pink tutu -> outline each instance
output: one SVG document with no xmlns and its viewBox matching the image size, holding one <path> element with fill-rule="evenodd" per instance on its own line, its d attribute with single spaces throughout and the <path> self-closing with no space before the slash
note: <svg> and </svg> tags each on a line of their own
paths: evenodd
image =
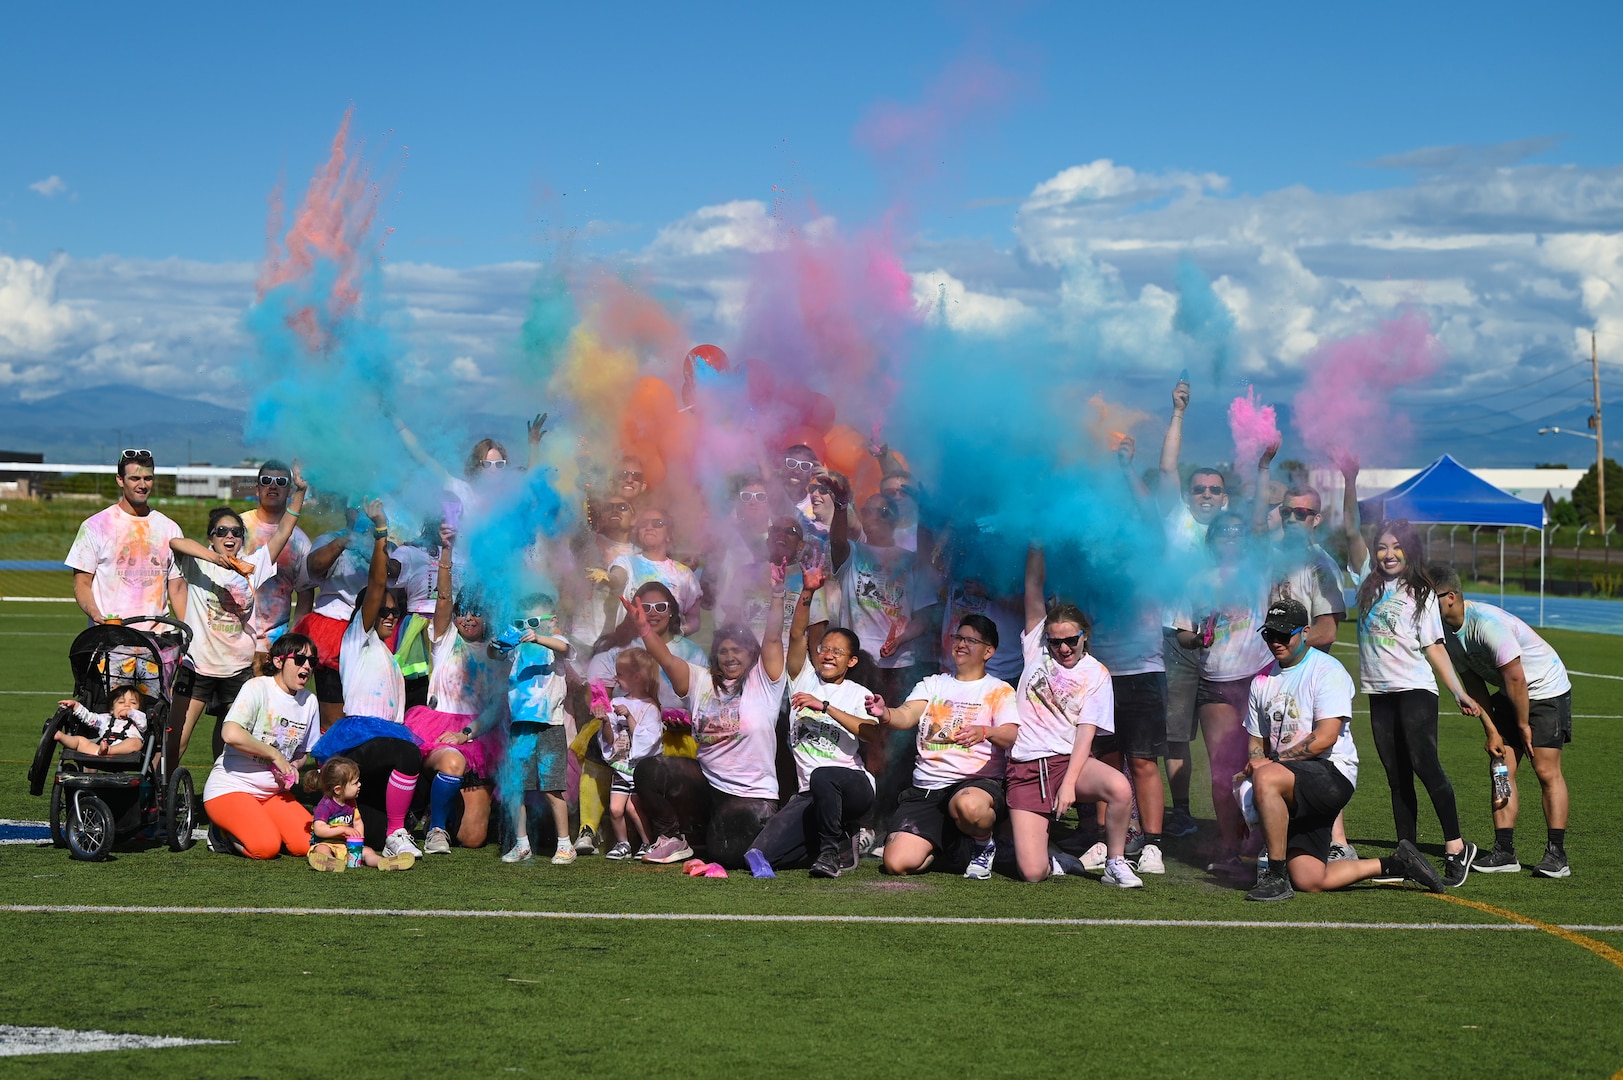
<svg viewBox="0 0 1623 1080">
<path fill-rule="evenodd" d="M 405 714 L 405 725 L 423 742 L 423 755 L 425 760 L 438 748 L 437 741 L 441 735 L 451 732 L 458 732 L 473 725 L 476 719 L 473 715 L 441 712 L 425 706 L 413 706 Z M 488 778 L 493 776 L 493 769 L 501 753 L 500 732 L 492 730 L 464 744 L 458 744 L 451 747 L 461 753 L 467 761 L 470 770 Z"/>
</svg>

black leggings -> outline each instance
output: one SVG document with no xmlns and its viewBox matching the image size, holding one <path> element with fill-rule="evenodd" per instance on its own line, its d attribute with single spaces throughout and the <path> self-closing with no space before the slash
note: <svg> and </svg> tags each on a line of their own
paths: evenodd
<svg viewBox="0 0 1623 1080">
<path fill-rule="evenodd" d="M 341 755 L 355 761 L 360 770 L 361 790 L 357 800 L 367 845 L 380 852 L 387 842 L 387 797 L 391 773 L 397 771 L 407 776 L 418 777 L 422 768 L 422 756 L 415 743 L 402 739 L 381 737 L 372 739 L 346 751 Z"/>
<path fill-rule="evenodd" d="M 777 800 L 740 797 L 716 791 L 705 778 L 697 760 L 690 758 L 654 755 L 639 761 L 634 773 L 634 786 L 654 837 L 681 836 L 693 841 L 702 827 L 704 834 L 703 845 L 710 860 L 730 869 L 746 867 L 744 855 L 777 808 Z"/>
<path fill-rule="evenodd" d="M 1438 747 L 1438 695 L 1422 689 L 1369 695 L 1371 733 L 1389 784 L 1397 839 L 1416 842 L 1418 806 L 1414 780 L 1417 775 L 1427 789 L 1446 842 L 1459 838 L 1461 833 L 1454 790 L 1441 765 Z"/>
<path fill-rule="evenodd" d="M 825 765 L 810 773 L 808 791 L 797 794 L 765 825 L 751 846 L 762 851 L 774 868 L 808 866 L 814 857 L 827 849 L 836 849 L 847 844 L 860 819 L 874 804 L 874 789 L 866 775 L 859 770 Z"/>
</svg>

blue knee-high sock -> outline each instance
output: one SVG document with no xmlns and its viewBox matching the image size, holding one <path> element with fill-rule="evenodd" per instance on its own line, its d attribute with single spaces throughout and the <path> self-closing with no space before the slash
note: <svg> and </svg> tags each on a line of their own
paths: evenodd
<svg viewBox="0 0 1623 1080">
<path fill-rule="evenodd" d="M 459 792 L 462 785 L 462 778 L 444 773 L 437 773 L 432 784 L 430 794 L 430 828 L 445 829 L 452 797 Z"/>
</svg>

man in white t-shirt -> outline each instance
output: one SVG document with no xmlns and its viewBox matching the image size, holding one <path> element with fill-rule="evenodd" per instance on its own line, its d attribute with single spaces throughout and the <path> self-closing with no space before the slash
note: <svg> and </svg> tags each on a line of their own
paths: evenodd
<svg viewBox="0 0 1623 1080">
<path fill-rule="evenodd" d="M 269 633 L 279 626 L 292 627 L 310 610 L 314 595 L 314 587 L 296 588 L 312 543 L 302 529 L 296 526 L 276 562 L 277 574 L 256 589 L 249 629 L 255 640 L 254 673 L 264 675 L 269 651 Z M 291 472 L 285 463 L 269 459 L 259 467 L 256 491 L 256 507 L 244 513 L 242 519 L 247 531 L 245 552 L 250 555 L 265 544 L 280 526 L 292 488 Z"/>
<path fill-rule="evenodd" d="M 1286 600 L 1271 603 L 1260 632 L 1276 662 L 1253 680 L 1244 724 L 1250 737 L 1249 760 L 1234 782 L 1251 781 L 1256 816 L 1266 838 L 1267 865 L 1246 898 L 1257 902 L 1291 899 L 1295 889 L 1310 892 L 1333 890 L 1383 875 L 1407 878 L 1434 892 L 1443 892 L 1443 877 L 1409 840 L 1401 840 L 1393 856 L 1386 859 L 1329 859 L 1332 823 L 1355 792 L 1358 760 L 1350 729 L 1354 689 L 1351 677 L 1338 661 L 1308 645 L 1309 614 L 1300 601 Z"/>
<path fill-rule="evenodd" d="M 903 791 L 891 821 L 883 857 L 884 872 L 903 875 L 923 872 L 939 854 L 949 869 L 963 866 L 966 879 L 989 879 L 995 851 L 993 830 L 1004 809 L 1004 758 L 1020 733 L 1015 688 L 986 674 L 986 665 L 1000 644 L 996 627 L 986 616 L 970 615 L 961 620 L 955 640 L 955 675 L 935 674 L 922 680 L 899 707 L 889 709 L 878 695 L 868 697 L 867 710 L 885 728 L 916 731 L 917 757 L 911 786 Z"/>
<path fill-rule="evenodd" d="M 1489 756 L 1508 765 L 1509 798 L 1494 807 L 1495 849 L 1475 860 L 1472 867 L 1481 872 L 1518 872 L 1521 868 L 1514 849 L 1514 832 L 1519 806 L 1516 778 L 1520 762 L 1530 755 L 1541 789 L 1548 834 L 1544 857 L 1533 868 L 1534 876 L 1558 878 L 1571 876 L 1564 845 L 1570 799 L 1562 768 L 1562 747 L 1572 739 L 1571 684 L 1562 660 L 1548 643 L 1521 619 L 1494 605 L 1464 599 L 1459 574 L 1450 567 L 1430 567 L 1449 657 L 1471 697 L 1485 706 L 1483 719 Z M 1489 684 L 1500 688 L 1490 695 Z"/>
<path fill-rule="evenodd" d="M 877 667 L 880 685 L 874 688 L 889 702 L 898 700 L 904 687 L 910 687 L 934 669 L 929 652 L 932 609 L 937 603 L 936 590 L 929 585 L 927 568 L 919 568 L 917 554 L 893 543 L 897 509 L 893 501 L 878 493 L 865 501 L 859 513 L 866 542 L 850 542 L 847 515 L 838 511 L 830 531 L 830 554 L 841 587 L 843 610 L 840 624 L 854 629 Z"/>
<path fill-rule="evenodd" d="M 149 499 L 155 484 L 155 464 L 149 449 L 125 449 L 116 463 L 115 483 L 121 495 L 117 502 L 83 522 L 64 561 L 74 572 L 74 599 L 92 623 L 142 616 L 163 616 L 169 608 L 182 610 L 186 584 L 177 577 L 169 541 L 183 535 L 178 524 L 149 506 Z"/>
</svg>

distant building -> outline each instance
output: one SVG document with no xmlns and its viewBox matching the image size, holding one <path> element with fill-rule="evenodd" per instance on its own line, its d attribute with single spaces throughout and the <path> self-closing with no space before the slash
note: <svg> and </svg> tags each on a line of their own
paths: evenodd
<svg viewBox="0 0 1623 1080">
<path fill-rule="evenodd" d="M 45 461 L 42 453 L 0 450 L 0 498 L 32 498 L 40 492 L 41 478 L 38 472 L 9 469 L 5 466 L 13 464 L 41 464 Z"/>
</svg>

